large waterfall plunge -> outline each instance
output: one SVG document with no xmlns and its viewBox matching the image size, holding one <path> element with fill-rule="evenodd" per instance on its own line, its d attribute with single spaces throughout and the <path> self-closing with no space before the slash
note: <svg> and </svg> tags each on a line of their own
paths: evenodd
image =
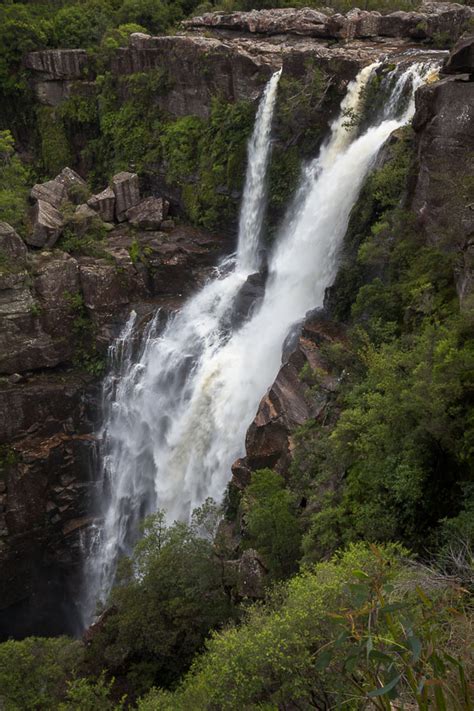
<svg viewBox="0 0 474 711">
<path fill-rule="evenodd" d="M 103 522 L 99 527 L 86 564 L 85 624 L 92 620 L 96 602 L 106 599 L 114 578 L 116 563 L 121 554 L 129 552 L 137 537 L 141 518 L 161 507 L 169 520 L 186 519 L 208 496 L 220 501 L 228 482 L 233 461 L 244 454 L 245 433 L 257 410 L 259 401 L 275 378 L 281 364 L 281 347 L 290 329 L 309 310 L 322 305 L 326 289 L 336 276 L 338 251 L 346 230 L 350 211 L 357 198 L 364 179 L 379 150 L 392 131 L 410 121 L 414 111 L 414 93 L 426 72 L 421 65 L 413 65 L 397 74 L 391 96 L 382 113 L 362 136 L 346 119 L 360 111 L 364 87 L 376 65 L 364 68 L 349 86 L 338 117 L 318 158 L 308 165 L 269 262 L 269 276 L 263 302 L 247 322 L 233 332 L 229 325 L 233 301 L 249 274 L 258 269 L 258 244 L 264 215 L 265 175 L 269 158 L 271 125 L 279 73 L 270 80 L 259 106 L 253 135 L 249 145 L 249 159 L 240 221 L 237 257 L 224 263 L 214 278 L 174 316 L 160 333 L 157 318 L 147 327 L 140 356 L 133 358 L 130 344 L 134 323 L 134 314 L 111 351 L 116 362 L 104 386 L 104 423 L 100 439 L 100 457 L 103 479 Z M 405 98 L 402 110 L 399 100 L 402 94 Z"/>
</svg>

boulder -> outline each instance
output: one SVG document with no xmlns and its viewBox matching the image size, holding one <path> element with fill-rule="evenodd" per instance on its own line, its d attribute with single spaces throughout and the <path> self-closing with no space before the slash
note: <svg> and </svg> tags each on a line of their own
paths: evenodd
<svg viewBox="0 0 474 711">
<path fill-rule="evenodd" d="M 126 211 L 130 208 L 138 204 L 140 199 L 138 174 L 127 172 L 122 172 L 112 177 L 112 189 L 115 195 L 116 201 L 116 217 L 119 222 L 125 221 L 126 217 Z"/>
<path fill-rule="evenodd" d="M 72 223 L 74 231 L 78 236 L 82 236 L 92 228 L 100 223 L 100 219 L 96 211 L 91 208 L 88 204 L 81 204 L 76 209 L 73 218 Z"/>
<path fill-rule="evenodd" d="M 49 203 L 42 200 L 38 200 L 32 211 L 32 216 L 33 228 L 32 233 L 26 237 L 26 241 L 29 245 L 39 247 L 53 247 L 61 233 L 64 226 L 64 221 L 60 212 L 53 206 Z"/>
<path fill-rule="evenodd" d="M 351 29 L 349 33 L 352 37 L 367 38 L 376 37 L 379 33 L 379 28 L 381 15 L 377 12 L 371 12 L 355 8 L 347 13 L 346 17 L 350 24 Z"/>
<path fill-rule="evenodd" d="M 62 183 L 67 189 L 74 185 L 78 185 L 87 186 L 86 181 L 77 173 L 69 167 L 64 167 L 55 179 L 58 182 Z"/>
<path fill-rule="evenodd" d="M 443 67 L 443 73 L 449 74 L 466 73 L 471 75 L 474 74 L 474 34 L 470 35 L 471 36 L 461 38 L 453 48 Z"/>
<path fill-rule="evenodd" d="M 17 233 L 8 223 L 0 222 L 0 255 L 5 256 L 7 260 L 17 266 L 24 263 L 27 255 L 27 247 Z"/>
<path fill-rule="evenodd" d="M 79 194 L 84 200 L 84 196 L 88 191 L 88 187 L 86 181 L 77 173 L 69 167 L 66 167 L 56 176 L 55 181 L 61 183 L 65 188 L 70 199 L 75 202 L 81 202 L 77 198 Z"/>
<path fill-rule="evenodd" d="M 128 209 L 126 215 L 127 220 L 134 226 L 144 230 L 158 230 L 162 222 L 166 217 L 169 209 L 169 203 L 162 198 L 152 197 L 148 197 L 143 200 L 137 205 Z"/>
<path fill-rule="evenodd" d="M 41 184 L 35 184 L 30 193 L 31 198 L 48 203 L 58 210 L 61 206 L 67 198 L 67 189 L 63 183 L 55 179 Z"/>
<path fill-rule="evenodd" d="M 87 205 L 98 213 L 103 221 L 108 222 L 113 222 L 115 215 L 116 200 L 114 191 L 109 187 L 101 192 L 93 196 L 88 200 Z"/>
</svg>

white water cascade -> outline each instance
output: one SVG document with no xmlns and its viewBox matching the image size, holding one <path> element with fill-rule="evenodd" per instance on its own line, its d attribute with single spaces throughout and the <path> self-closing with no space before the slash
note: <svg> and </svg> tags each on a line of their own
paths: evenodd
<svg viewBox="0 0 474 711">
<path fill-rule="evenodd" d="M 258 262 L 258 237 L 262 227 L 266 169 L 270 146 L 270 128 L 278 77 L 273 77 L 263 97 L 249 149 L 249 164 L 241 218 L 237 261 L 218 270 L 215 277 L 174 316 L 160 334 L 156 317 L 144 336 L 141 354 L 133 359 L 129 343 L 134 323 L 133 313 L 113 353 L 121 356 L 104 387 L 104 425 L 101 434 L 101 455 L 105 493 L 104 519 L 87 562 L 86 581 L 85 623 L 91 622 L 97 600 L 105 600 L 113 582 L 117 559 L 133 545 L 142 516 L 163 508 L 169 521 L 184 519 L 209 496 L 219 501 L 225 490 L 233 461 L 244 454 L 245 434 L 262 398 L 281 366 L 281 347 L 291 327 L 305 316 L 306 311 L 322 305 L 326 288 L 331 285 L 336 275 L 338 251 L 347 228 L 350 211 L 379 149 L 394 130 L 410 121 L 414 111 L 414 91 L 423 81 L 428 69 L 417 63 L 399 74 L 392 95 L 410 93 L 401 116 L 397 101 L 390 101 L 372 127 L 358 137 L 356 127 L 347 125 L 343 117 L 359 113 L 364 88 L 376 65 L 364 68 L 349 86 L 338 119 L 332 124 L 331 133 L 318 158 L 307 167 L 269 263 L 269 276 L 262 304 L 242 326 L 233 332 L 226 326 L 233 299 Z"/>
</svg>

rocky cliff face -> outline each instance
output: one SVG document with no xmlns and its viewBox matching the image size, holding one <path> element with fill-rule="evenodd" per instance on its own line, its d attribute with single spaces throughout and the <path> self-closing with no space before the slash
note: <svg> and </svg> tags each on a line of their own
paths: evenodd
<svg viewBox="0 0 474 711">
<path fill-rule="evenodd" d="M 94 483 L 92 479 L 95 435 L 100 403 L 100 366 L 107 347 L 134 308 L 144 321 L 159 305 L 165 312 L 173 309 L 204 280 L 224 247 L 222 239 L 188 228 L 170 228 L 168 232 L 153 230 L 132 232 L 127 224 L 116 228 L 106 237 L 100 256 L 72 255 L 57 248 L 39 251 L 28 250 L 15 231 L 4 223 L 0 225 L 0 252 L 9 258 L 0 271 L 0 475 L 0 635 L 17 634 L 73 632 L 78 616 L 71 603 L 81 551 L 81 533 L 89 523 Z"/>
</svg>

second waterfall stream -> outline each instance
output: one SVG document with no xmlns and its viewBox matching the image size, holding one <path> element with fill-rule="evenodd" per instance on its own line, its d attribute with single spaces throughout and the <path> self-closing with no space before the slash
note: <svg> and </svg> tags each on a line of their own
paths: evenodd
<svg viewBox="0 0 474 711">
<path fill-rule="evenodd" d="M 146 330 L 139 355 L 134 354 L 131 344 L 135 318 L 133 313 L 122 334 L 111 349 L 111 370 L 103 389 L 104 421 L 100 434 L 99 459 L 101 478 L 102 521 L 96 526 L 86 564 L 83 609 L 84 625 L 92 622 L 97 602 L 105 602 L 114 580 L 117 560 L 129 552 L 138 538 L 140 521 L 148 514 L 163 508 L 169 521 L 189 518 L 194 508 L 210 497 L 220 502 L 228 482 L 232 463 L 245 452 L 245 435 L 263 395 L 274 380 L 281 365 L 282 345 L 291 328 L 310 310 L 322 306 L 325 292 L 336 276 L 338 253 L 347 228 L 350 211 L 357 199 L 365 177 L 384 142 L 393 131 L 409 122 L 414 112 L 414 93 L 430 69 L 422 64 L 412 64 L 389 75 L 392 93 L 381 113 L 362 134 L 348 117 L 359 115 L 363 104 L 364 89 L 377 65 L 366 66 L 349 85 L 340 112 L 318 157 L 305 168 L 296 196 L 280 231 L 268 264 L 269 275 L 263 300 L 246 322 L 232 330 L 232 305 L 245 280 L 259 268 L 259 241 L 265 213 L 266 176 L 271 148 L 271 127 L 280 72 L 271 77 L 259 105 L 253 134 L 249 143 L 247 174 L 242 203 L 237 254 L 216 270 L 216 276 L 160 329 L 158 314 Z"/>
</svg>

